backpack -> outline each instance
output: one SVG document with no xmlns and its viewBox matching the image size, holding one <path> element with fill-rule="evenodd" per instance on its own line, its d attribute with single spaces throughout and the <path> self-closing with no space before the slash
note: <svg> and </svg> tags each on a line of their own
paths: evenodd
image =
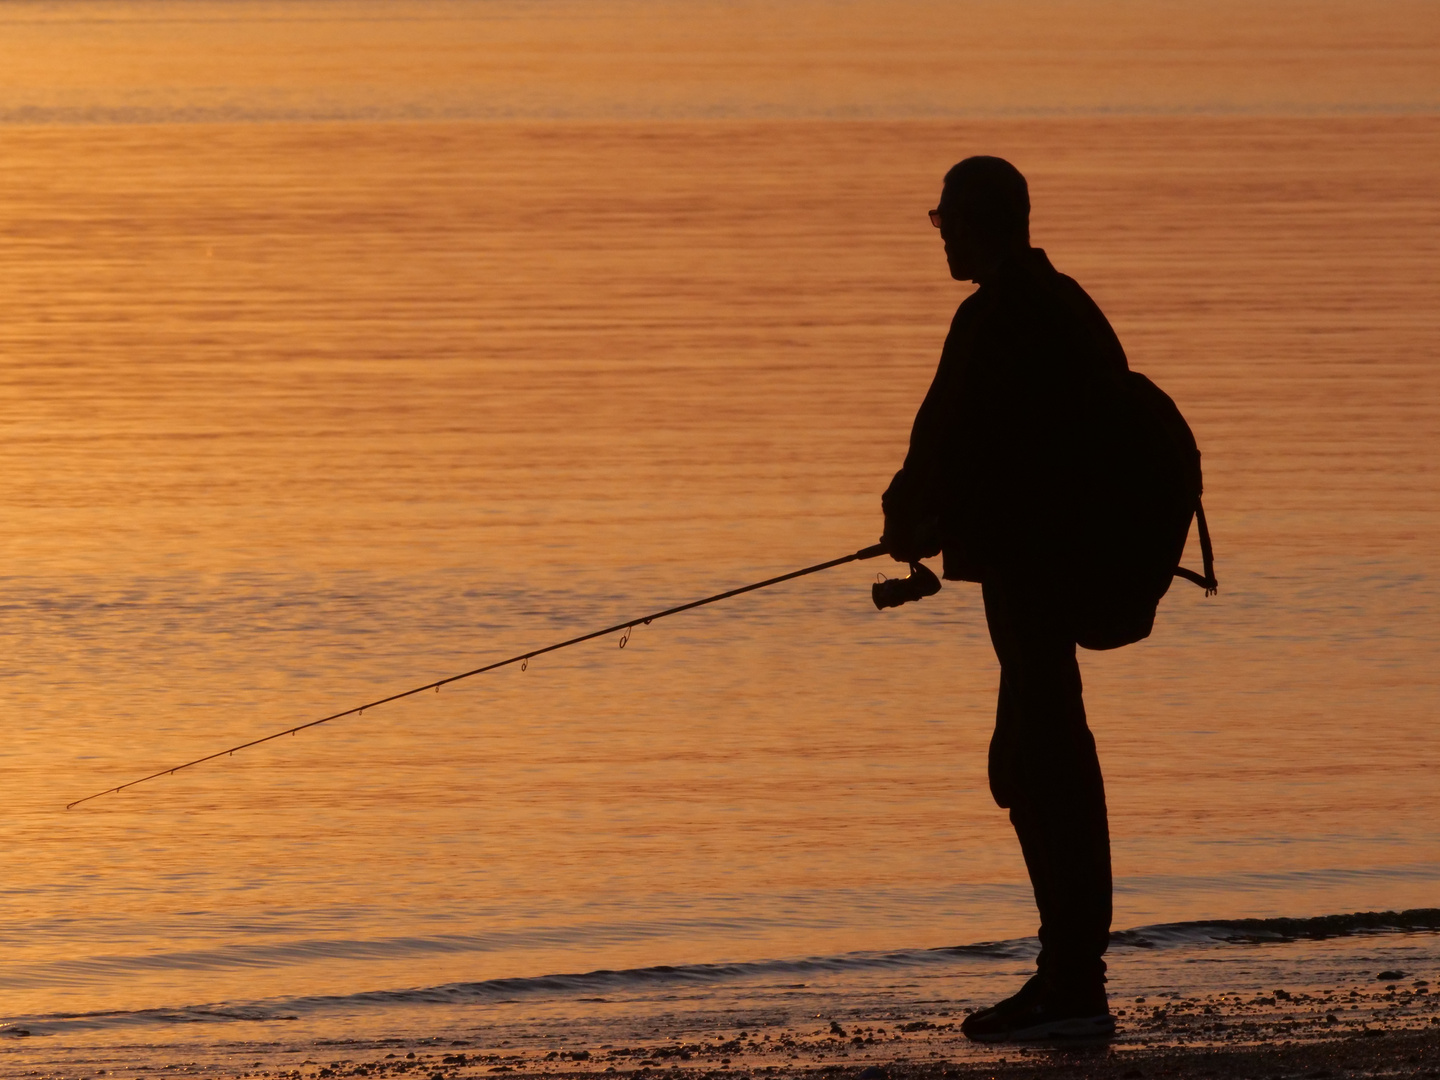
<svg viewBox="0 0 1440 1080">
<path fill-rule="evenodd" d="M 1201 499 L 1203 489 L 1200 454 L 1194 435 L 1171 398 L 1144 375 L 1130 370 L 1124 374 L 1120 399 L 1107 413 L 1091 480 L 1081 491 L 1078 527 L 1074 533 L 1078 549 L 1068 561 L 1069 571 L 1070 617 L 1077 643 L 1088 650 L 1108 650 L 1141 640 L 1151 634 L 1158 605 L 1176 576 L 1202 587 L 1209 596 L 1218 591 L 1212 546 Z M 1178 565 L 1193 521 L 1197 523 L 1204 575 Z"/>
</svg>

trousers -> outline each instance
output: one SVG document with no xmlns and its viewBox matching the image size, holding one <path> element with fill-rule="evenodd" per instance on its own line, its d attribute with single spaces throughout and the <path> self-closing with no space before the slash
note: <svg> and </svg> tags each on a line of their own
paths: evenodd
<svg viewBox="0 0 1440 1080">
<path fill-rule="evenodd" d="M 995 729 L 989 748 L 989 783 L 998 806 L 1007 809 L 1019 841 L 1041 919 L 1039 970 L 1044 979 L 1059 988 L 1091 989 L 1104 983 L 1112 908 L 1112 884 L 1108 821 L 1103 781 L 1093 735 L 1088 728 L 1074 638 L 1068 635 L 1056 607 L 1037 586 L 1020 578 L 1003 576 L 982 585 L 988 627 L 1001 670 Z"/>
</svg>

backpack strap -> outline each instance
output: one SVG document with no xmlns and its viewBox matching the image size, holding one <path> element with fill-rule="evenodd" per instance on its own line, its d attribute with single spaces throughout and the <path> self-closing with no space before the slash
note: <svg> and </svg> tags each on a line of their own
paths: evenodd
<svg viewBox="0 0 1440 1080">
<path fill-rule="evenodd" d="M 1218 592 L 1218 583 L 1214 573 L 1214 560 L 1213 549 L 1201 500 L 1197 497 L 1195 511 L 1203 563 L 1204 576 L 1182 567 L 1176 567 L 1174 574 L 1204 588 L 1207 596 L 1214 595 Z"/>
</svg>

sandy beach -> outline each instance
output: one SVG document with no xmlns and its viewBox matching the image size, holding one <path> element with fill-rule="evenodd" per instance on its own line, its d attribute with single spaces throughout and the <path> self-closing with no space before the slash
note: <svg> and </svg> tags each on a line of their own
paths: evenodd
<svg viewBox="0 0 1440 1080">
<path fill-rule="evenodd" d="M 734 1067 L 708 1063 L 667 1070 L 668 1075 L 687 1077 L 817 1076 L 865 1080 L 933 1080 L 980 1077 L 1002 1080 L 1060 1077 L 1117 1078 L 1132 1080 L 1148 1077 L 1205 1077 L 1234 1078 L 1297 1076 L 1318 1079 L 1334 1077 L 1424 1077 L 1440 1075 L 1440 1027 L 1426 1031 L 1371 1030 L 1309 1041 L 1223 1044 L 1199 1047 L 1118 1042 L 1110 1047 L 1007 1047 L 987 1062 L 912 1061 L 901 1055 L 868 1066 L 832 1065 L 789 1070 L 772 1066 Z M 338 1063 L 316 1073 L 320 1076 L 403 1074 L 402 1069 L 423 1075 L 448 1077 L 496 1071 L 496 1066 L 459 1063 L 460 1053 L 411 1058 L 385 1060 Z M 568 1075 L 604 1080 L 619 1075 L 645 1076 L 648 1071 L 609 1067 L 602 1071 L 572 1070 Z M 542 1072 L 515 1069 L 512 1076 L 547 1075 Z"/>
<path fill-rule="evenodd" d="M 976 1045 L 959 1034 L 959 1017 L 945 1009 L 913 1010 L 911 1018 L 879 1016 L 795 1023 L 750 1022 L 746 1027 L 659 1031 L 624 1044 L 557 1040 L 553 1033 L 511 1031 L 493 1046 L 455 1038 L 323 1040 L 263 1052 L 254 1046 L 210 1045 L 208 1060 L 133 1060 L 107 1070 L 94 1058 L 87 1063 L 96 1075 L 173 1075 L 320 1080 L 343 1077 L 409 1077 L 448 1080 L 504 1075 L 509 1080 L 528 1078 L 691 1080 L 810 1078 L 829 1080 L 1026 1080 L 1030 1078 L 1247 1078 L 1440 1077 L 1440 998 L 1423 986 L 1384 984 L 1369 992 L 1336 986 L 1327 994 L 1226 995 L 1113 1004 L 1122 1017 L 1116 1039 L 1104 1044 L 1049 1043 Z"/>
<path fill-rule="evenodd" d="M 1207 995 L 1205 999 L 1169 998 L 1111 1004 L 1122 1018 L 1116 1039 L 1105 1045 L 1023 1044 L 976 1045 L 959 1034 L 959 1018 L 939 1009 L 923 1017 L 817 1022 L 815 1026 L 759 1026 L 736 1032 L 720 1030 L 632 1046 L 601 1045 L 543 1052 L 449 1047 L 353 1058 L 299 1066 L 300 1076 L 399 1075 L 414 1072 L 432 1079 L 509 1073 L 517 1077 L 565 1075 L 589 1080 L 666 1075 L 688 1078 L 810 1076 L 868 1080 L 934 1080 L 938 1078 L 1119 1077 L 1359 1077 L 1440 1076 L 1440 999 L 1425 986 L 1384 984 L 1369 992 L 1335 986 L 1329 994 Z"/>
<path fill-rule="evenodd" d="M 1440 952 L 1433 930 L 1324 934 L 1324 920 L 1314 920 L 1298 936 L 1258 938 L 1173 946 L 1117 944 L 1111 960 L 1110 1004 L 1119 1024 L 1115 1038 L 1103 1044 L 976 1044 L 961 1035 L 963 1017 L 1023 977 L 1034 943 L 990 944 L 991 957 L 977 966 L 967 949 L 935 950 L 932 962 L 879 956 L 844 969 L 835 958 L 790 964 L 648 969 L 434 987 L 373 1001 L 302 999 L 121 1014 L 87 1014 L 0 1027 L 0 1076 L 174 1076 L 319 1080 L 355 1076 L 455 1080 L 494 1076 L 606 1080 L 823 1078 L 827 1080 L 923 1080 L 977 1077 L 1348 1077 L 1437 1075 L 1440 1058 Z M 1435 911 L 1368 916 L 1369 921 L 1429 925 Z"/>
<path fill-rule="evenodd" d="M 799 1068 L 724 1065 L 712 1060 L 664 1069 L 666 1075 L 677 1077 L 823 1077 L 841 1080 L 955 1080 L 984 1077 L 993 1080 L 1063 1077 L 1134 1080 L 1150 1077 L 1199 1078 L 1303 1077 L 1318 1080 L 1335 1077 L 1440 1077 L 1440 1026 L 1421 1031 L 1373 1029 L 1310 1041 L 1221 1044 L 1200 1047 L 1119 1043 L 1101 1047 L 1006 1047 L 992 1060 L 983 1062 L 913 1061 L 903 1056 L 883 1058 L 868 1066 L 834 1065 Z M 417 1055 L 333 1061 L 313 1072 L 318 1077 L 408 1075 L 449 1078 L 506 1072 L 515 1077 L 556 1075 L 543 1069 L 489 1064 L 490 1057 L 434 1051 Z M 617 1076 L 655 1076 L 655 1070 L 607 1066 L 604 1070 L 571 1069 L 564 1074 L 586 1080 L 610 1080 Z"/>
</svg>

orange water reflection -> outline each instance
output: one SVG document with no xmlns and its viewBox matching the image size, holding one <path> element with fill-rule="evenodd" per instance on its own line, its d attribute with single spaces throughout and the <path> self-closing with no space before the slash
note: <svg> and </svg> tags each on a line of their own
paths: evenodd
<svg viewBox="0 0 1440 1080">
<path fill-rule="evenodd" d="M 1034 924 L 1012 835 L 985 791 L 983 754 L 996 677 L 974 595 L 962 585 L 899 613 L 868 610 L 868 565 L 638 631 L 624 654 L 603 643 L 234 758 L 66 816 L 63 802 L 164 764 L 608 621 L 854 549 L 878 532 L 878 503 L 958 297 L 925 216 L 946 165 L 977 148 L 1011 157 L 1031 176 L 1037 240 L 1106 307 L 1133 359 L 1181 402 L 1201 439 L 1225 592 L 1211 601 L 1178 589 L 1152 642 L 1085 661 L 1088 698 L 1110 785 L 1120 925 L 1211 915 L 1291 914 L 1431 904 L 1440 875 L 1435 602 L 1440 376 L 1433 361 L 1440 211 L 1432 186 L 1440 121 L 1129 120 L 851 123 L 201 125 L 6 129 L 0 249 L 6 672 L 7 881 L 0 905 L 12 969 L 0 1012 L 250 997 L 595 967 L 940 944 L 1027 933 Z M 441 942 L 418 960 L 382 944 L 416 937 Z"/>
</svg>

